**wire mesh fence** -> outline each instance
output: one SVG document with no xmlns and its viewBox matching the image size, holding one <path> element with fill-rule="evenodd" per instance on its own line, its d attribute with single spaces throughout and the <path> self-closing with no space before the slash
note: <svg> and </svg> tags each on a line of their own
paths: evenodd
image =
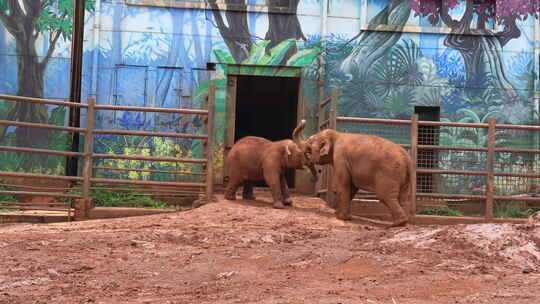
<svg viewBox="0 0 540 304">
<path fill-rule="evenodd" d="M 84 134 L 83 152 L 58 151 L 51 148 L 43 149 L 8 146 L 0 146 L 0 151 L 23 153 L 32 153 L 40 155 L 55 155 L 63 157 L 79 157 L 83 164 L 79 171 L 79 176 L 65 176 L 58 174 L 43 174 L 19 172 L 5 170 L 0 172 L 0 177 L 27 179 L 61 181 L 65 182 L 64 186 L 59 188 L 50 186 L 36 187 L 21 185 L 12 185 L 14 189 L 2 189 L 10 185 L 0 182 L 0 209 L 66 211 L 69 221 L 73 212 L 76 218 L 89 218 L 89 210 L 93 208 L 91 190 L 120 191 L 133 191 L 135 186 L 139 195 L 159 194 L 160 196 L 171 195 L 180 196 L 184 194 L 204 194 L 209 198 L 213 193 L 213 152 L 212 148 L 214 129 L 215 84 L 209 87 L 207 110 L 193 109 L 159 108 L 107 105 L 96 105 L 94 99 L 89 99 L 88 104 L 83 104 L 17 96 L 0 95 L 0 99 L 8 100 L 20 103 L 31 103 L 81 108 L 86 110 L 86 127 L 78 128 L 14 121 L 0 121 L 0 125 L 63 131 Z M 120 129 L 95 129 L 95 116 L 98 110 L 113 111 L 127 111 L 143 113 L 171 113 L 204 116 L 204 134 L 181 133 Z M 156 139 L 158 142 L 164 138 L 189 139 L 201 141 L 202 158 L 191 155 L 152 155 L 149 148 L 142 145 L 136 149 L 130 148 L 128 143 L 122 151 L 95 151 L 94 145 L 99 135 L 118 135 L 118 134 Z M 20 202 L 14 196 L 39 196 L 41 201 L 32 204 Z M 60 198 L 61 199 L 45 204 L 42 197 Z M 191 180 L 179 179 L 178 175 L 194 176 Z M 140 167 L 127 165 L 135 161 Z M 7 197 L 8 201 L 1 199 Z"/>
<path fill-rule="evenodd" d="M 409 152 L 414 163 L 414 190 L 411 194 L 415 200 L 415 210 L 443 206 L 452 208 L 466 215 L 492 217 L 497 217 L 528 212 L 540 207 L 540 127 L 496 124 L 495 118 L 489 119 L 487 123 L 461 123 L 426 121 L 418 121 L 418 115 L 413 115 L 410 120 L 400 120 L 347 117 L 343 116 L 335 117 L 325 114 L 325 119 L 329 119 L 329 126 L 335 125 L 336 131 L 376 135 L 390 140 L 401 145 Z M 327 187 L 319 187 L 319 194 L 330 193 L 331 169 L 323 172 Z M 356 195 L 363 198 L 374 198 L 373 194 L 360 191 L 362 195 Z M 332 108 L 333 98 L 326 107 Z"/>
</svg>

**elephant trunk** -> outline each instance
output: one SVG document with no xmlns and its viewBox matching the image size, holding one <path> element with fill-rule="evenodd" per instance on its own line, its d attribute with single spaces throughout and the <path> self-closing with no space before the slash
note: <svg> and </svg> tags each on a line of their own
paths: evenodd
<svg viewBox="0 0 540 304">
<path fill-rule="evenodd" d="M 305 152 L 306 148 L 306 142 L 301 134 L 301 133 L 305 126 L 306 122 L 306 120 L 302 119 L 300 123 L 294 130 L 292 135 L 293 139 L 293 140 L 298 146 L 301 150 Z"/>
<path fill-rule="evenodd" d="M 308 167 L 312 175 L 311 181 L 315 183 L 316 182 L 318 181 L 318 174 L 314 164 L 310 161 L 308 165 Z"/>
</svg>

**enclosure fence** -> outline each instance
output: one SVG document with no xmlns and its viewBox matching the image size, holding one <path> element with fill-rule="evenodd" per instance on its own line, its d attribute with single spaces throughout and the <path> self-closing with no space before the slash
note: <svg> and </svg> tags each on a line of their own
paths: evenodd
<svg viewBox="0 0 540 304">
<path fill-rule="evenodd" d="M 0 178 L 40 179 L 66 182 L 64 187 L 46 187 L 28 186 L 13 182 L 9 183 L 1 182 L 0 186 L 14 188 L 22 190 L 0 190 L 0 195 L 33 196 L 62 198 L 64 202 L 22 202 L 0 201 L 0 209 L 63 211 L 67 212 L 67 217 L 70 221 L 73 216 L 77 219 L 89 218 L 92 207 L 91 190 L 134 191 L 143 195 L 206 195 L 207 199 L 213 196 L 213 181 L 214 177 L 212 145 L 214 137 L 215 84 L 210 84 L 207 98 L 206 109 L 183 109 L 104 105 L 98 105 L 92 97 L 87 104 L 8 95 L 0 95 L 0 100 L 61 106 L 86 110 L 86 126 L 77 128 L 48 124 L 0 120 L 0 125 L 6 128 L 10 126 L 45 130 L 63 131 L 82 134 L 84 138 L 83 152 L 75 152 L 7 146 L 0 146 L 0 151 L 69 157 L 75 157 L 81 160 L 83 165 L 78 176 L 68 176 L 9 171 L 0 171 Z M 188 157 L 158 157 L 146 155 L 106 154 L 93 152 L 96 135 L 123 135 L 168 138 L 185 138 L 203 141 L 204 152 L 202 158 Z M 112 129 L 108 130 L 95 128 L 96 113 L 100 111 L 121 111 L 167 113 L 187 115 L 199 115 L 204 117 L 205 134 L 173 133 L 136 130 Z M 99 165 L 98 161 L 107 159 L 126 160 L 133 161 L 183 163 L 199 164 L 201 168 L 200 172 L 187 172 L 176 170 L 164 170 L 125 168 Z M 201 177 L 199 182 L 137 180 L 94 177 L 98 171 L 120 171 L 158 173 L 182 175 L 195 175 Z M 126 187 L 122 188 L 110 185 L 121 185 Z"/>
<path fill-rule="evenodd" d="M 460 207 L 470 214 L 493 218 L 495 210 L 511 207 L 524 208 L 540 208 L 540 149 L 540 126 L 496 124 L 496 118 L 489 118 L 483 123 L 462 123 L 431 121 L 419 121 L 417 114 L 412 115 L 410 120 L 379 119 L 337 116 L 338 91 L 333 90 L 331 97 L 321 99 L 319 103 L 319 130 L 329 128 L 344 132 L 378 135 L 398 143 L 408 151 L 414 164 L 411 177 L 412 215 L 418 210 L 434 207 L 451 206 Z M 332 173 L 331 166 L 325 166 L 320 180 L 317 186 L 317 195 L 325 197 L 329 205 L 334 203 L 332 187 Z M 359 191 L 354 201 L 358 204 L 376 200 L 373 193 Z"/>
</svg>

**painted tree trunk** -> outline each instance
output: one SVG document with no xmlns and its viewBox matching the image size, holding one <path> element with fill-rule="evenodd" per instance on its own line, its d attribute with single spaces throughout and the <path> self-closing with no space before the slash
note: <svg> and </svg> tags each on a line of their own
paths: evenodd
<svg viewBox="0 0 540 304">
<path fill-rule="evenodd" d="M 22 96 L 43 98 L 44 88 L 44 75 L 45 65 L 39 62 L 35 45 L 36 39 L 32 32 L 23 30 L 12 33 L 16 42 L 17 64 L 18 69 L 17 80 L 18 85 L 16 95 Z M 47 105 L 18 102 L 15 105 L 7 116 L 7 120 L 38 123 L 48 123 L 48 114 Z M 24 128 L 18 127 L 15 131 L 17 146 L 38 146 L 47 141 L 49 131 L 45 130 L 33 128 Z M 30 30 L 30 27 L 22 26 L 21 28 Z M 6 130 L 5 128 L 2 132 L 4 138 Z"/>
<path fill-rule="evenodd" d="M 509 97 L 517 97 L 514 87 L 507 77 L 504 68 L 504 64 L 502 58 L 503 50 L 499 39 L 494 36 L 482 36 L 460 35 L 448 35 L 445 41 L 445 45 L 458 51 L 463 57 L 467 74 L 467 81 L 474 86 L 475 81 L 478 77 L 489 76 L 491 83 L 495 84 L 496 88 L 504 90 Z"/>
<path fill-rule="evenodd" d="M 341 64 L 341 68 L 344 72 L 349 74 L 354 78 L 358 80 L 365 79 L 370 69 L 376 61 L 383 57 L 401 37 L 401 30 L 406 23 L 410 15 L 411 11 L 409 3 L 405 1 L 397 0 L 391 0 L 389 4 L 378 14 L 370 21 L 370 26 L 376 26 L 382 24 L 392 25 L 397 27 L 396 32 L 385 32 L 367 31 L 363 32 L 359 35 L 357 44 L 351 53 Z"/>
<path fill-rule="evenodd" d="M 272 13 L 268 14 L 269 27 L 264 40 L 270 40 L 270 42 L 266 48 L 267 53 L 272 48 L 281 42 L 288 39 L 304 40 L 306 39 L 302 31 L 297 15 L 297 8 L 300 0 L 290 0 L 291 10 L 292 14 L 282 14 Z M 282 64 L 288 60 L 297 50 L 295 45 L 288 50 L 281 63 Z M 276 0 L 269 0 L 267 2 L 270 7 L 278 5 L 284 1 Z"/>
<path fill-rule="evenodd" d="M 211 6 L 214 18 L 223 39 L 236 63 L 240 63 L 249 56 L 250 49 L 253 43 L 248 24 L 247 13 L 246 14 L 247 7 L 244 2 L 240 3 L 236 0 L 225 0 L 226 5 L 232 5 L 239 10 L 244 10 L 242 11 L 237 11 L 227 10 L 225 14 L 227 21 L 227 26 L 223 19 L 222 14 L 215 0 L 209 0 L 208 2 Z"/>
</svg>

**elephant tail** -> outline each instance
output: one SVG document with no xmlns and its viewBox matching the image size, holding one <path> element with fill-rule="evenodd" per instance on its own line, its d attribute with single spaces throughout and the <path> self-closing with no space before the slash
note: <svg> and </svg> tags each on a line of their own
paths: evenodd
<svg viewBox="0 0 540 304">
<path fill-rule="evenodd" d="M 399 195 L 399 201 L 403 207 L 406 211 L 409 217 L 415 215 L 415 210 L 412 210 L 413 206 L 412 201 L 412 197 L 411 193 L 412 189 L 413 165 L 411 160 L 407 161 L 407 172 L 405 182 L 402 184 Z"/>
</svg>

